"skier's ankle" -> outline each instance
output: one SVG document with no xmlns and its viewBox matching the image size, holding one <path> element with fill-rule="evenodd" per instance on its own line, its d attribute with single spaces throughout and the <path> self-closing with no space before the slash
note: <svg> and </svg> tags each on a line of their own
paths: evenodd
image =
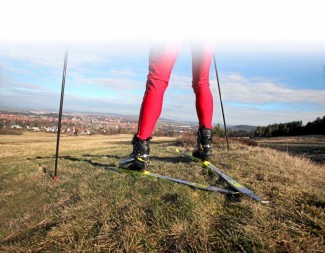
<svg viewBox="0 0 325 253">
<path fill-rule="evenodd" d="M 203 127 L 201 127 L 198 129 L 197 136 L 197 142 L 196 147 L 193 151 L 193 156 L 194 156 L 201 159 L 205 161 L 210 159 L 212 155 L 212 138 L 213 132 L 212 134 L 212 129 Z"/>
<path fill-rule="evenodd" d="M 139 139 L 135 134 L 131 142 L 133 146 L 133 152 L 126 158 L 120 161 L 120 165 L 119 166 L 125 169 L 128 169 L 142 171 L 146 170 L 148 168 L 149 164 L 150 143 L 151 137 L 150 137 L 145 140 L 143 140 Z"/>
</svg>

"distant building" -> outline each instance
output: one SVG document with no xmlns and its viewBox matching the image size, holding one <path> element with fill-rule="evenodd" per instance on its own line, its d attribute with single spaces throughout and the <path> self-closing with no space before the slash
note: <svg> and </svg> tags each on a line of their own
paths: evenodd
<svg viewBox="0 0 325 253">
<path fill-rule="evenodd" d="M 80 133 L 82 135 L 89 135 L 92 133 L 88 130 L 85 130 Z"/>
<path fill-rule="evenodd" d="M 17 129 L 21 129 L 23 128 L 19 125 L 18 124 L 14 125 L 11 125 L 11 128 L 15 129 L 13 128 Z"/>
</svg>

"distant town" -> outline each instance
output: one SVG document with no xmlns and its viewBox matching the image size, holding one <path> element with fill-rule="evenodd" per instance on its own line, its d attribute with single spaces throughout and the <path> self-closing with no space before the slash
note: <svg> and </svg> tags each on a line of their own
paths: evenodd
<svg viewBox="0 0 325 253">
<path fill-rule="evenodd" d="M 138 126 L 138 117 L 133 116 L 114 114 L 102 114 L 74 113 L 63 113 L 62 120 L 61 133 L 69 135 L 81 135 L 104 134 L 135 133 Z M 16 111 L 2 110 L 0 113 L 0 129 L 10 131 L 29 131 L 55 133 L 58 131 L 58 113 L 43 111 Z M 162 119 L 158 121 L 155 130 L 155 136 L 174 136 L 188 132 L 193 132 L 197 130 L 197 125 L 193 123 L 185 123 Z"/>
</svg>

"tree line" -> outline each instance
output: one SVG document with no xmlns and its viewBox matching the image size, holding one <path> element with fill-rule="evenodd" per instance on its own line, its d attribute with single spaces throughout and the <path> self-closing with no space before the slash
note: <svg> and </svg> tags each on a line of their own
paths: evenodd
<svg viewBox="0 0 325 253">
<path fill-rule="evenodd" d="M 318 117 L 317 119 L 312 122 L 308 122 L 304 127 L 302 121 L 296 121 L 284 123 L 276 124 L 278 123 L 267 125 L 269 126 L 258 126 L 255 130 L 253 134 L 254 137 L 271 137 L 286 136 L 309 135 L 313 134 L 318 135 L 324 135 L 325 133 L 325 116 L 323 116 L 323 118 Z"/>
</svg>

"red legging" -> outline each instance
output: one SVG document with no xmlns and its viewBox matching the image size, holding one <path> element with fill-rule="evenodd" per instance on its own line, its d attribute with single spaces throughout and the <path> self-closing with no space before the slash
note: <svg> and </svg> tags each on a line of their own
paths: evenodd
<svg viewBox="0 0 325 253">
<path fill-rule="evenodd" d="M 145 140 L 151 136 L 157 121 L 161 113 L 163 101 L 164 93 L 168 85 L 171 73 L 181 46 L 180 44 L 166 44 L 152 47 L 150 51 L 149 68 L 149 73 L 147 77 L 146 89 L 141 107 L 137 137 L 142 140 Z M 196 98 L 196 109 L 200 127 L 212 128 L 213 102 L 213 98 L 210 89 L 209 78 L 210 66 L 214 51 L 214 46 L 210 43 L 202 43 L 192 46 L 192 85 Z"/>
</svg>

